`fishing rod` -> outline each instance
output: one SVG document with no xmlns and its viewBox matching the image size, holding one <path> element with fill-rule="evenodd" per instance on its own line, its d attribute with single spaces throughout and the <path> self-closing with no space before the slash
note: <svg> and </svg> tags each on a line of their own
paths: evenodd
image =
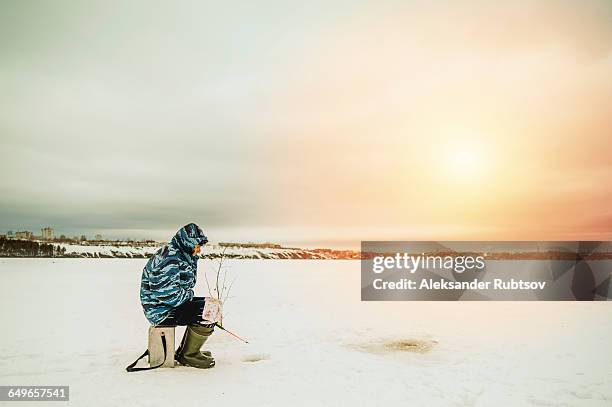
<svg viewBox="0 0 612 407">
<path fill-rule="evenodd" d="M 218 323 L 220 322 L 215 322 L 215 326 L 216 326 L 222 330 L 233 336 L 238 339 L 248 344 L 249 342 L 228 330 L 223 327 L 223 326 Z"/>
</svg>

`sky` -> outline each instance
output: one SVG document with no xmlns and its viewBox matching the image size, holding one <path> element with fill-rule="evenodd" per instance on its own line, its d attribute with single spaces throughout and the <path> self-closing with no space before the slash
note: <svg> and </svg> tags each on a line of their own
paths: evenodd
<svg viewBox="0 0 612 407">
<path fill-rule="evenodd" d="M 0 2 L 0 232 L 54 226 L 56 234 L 167 239 L 181 226 L 194 220 L 215 241 L 265 241 L 314 246 L 356 246 L 360 240 L 581 240 L 612 240 L 612 2 L 605 0 L 567 1 L 309 1 L 216 2 L 196 1 L 12 1 Z"/>
</svg>

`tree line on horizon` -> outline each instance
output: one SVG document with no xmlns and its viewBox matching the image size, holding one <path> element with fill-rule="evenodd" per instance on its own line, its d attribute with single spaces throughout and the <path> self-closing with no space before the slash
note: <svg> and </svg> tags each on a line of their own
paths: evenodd
<svg viewBox="0 0 612 407">
<path fill-rule="evenodd" d="M 65 248 L 54 246 L 53 244 L 36 242 L 37 241 L 8 239 L 0 237 L 0 257 L 54 257 L 63 255 Z"/>
</svg>

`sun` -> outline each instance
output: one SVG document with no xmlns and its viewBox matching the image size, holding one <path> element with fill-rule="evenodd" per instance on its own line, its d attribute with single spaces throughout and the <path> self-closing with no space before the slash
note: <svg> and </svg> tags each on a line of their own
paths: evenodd
<svg viewBox="0 0 612 407">
<path fill-rule="evenodd" d="M 460 140 L 455 139 L 444 144 L 442 148 L 441 161 L 441 166 L 444 170 L 446 176 L 456 180 L 467 181 L 477 181 L 486 176 L 489 169 L 489 156 L 485 147 L 484 143 L 474 139 L 466 139 Z"/>
</svg>

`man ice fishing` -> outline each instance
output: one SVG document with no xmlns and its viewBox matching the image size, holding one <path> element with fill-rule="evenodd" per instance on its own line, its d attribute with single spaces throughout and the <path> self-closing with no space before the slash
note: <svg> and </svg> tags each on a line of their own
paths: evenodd
<svg viewBox="0 0 612 407">
<path fill-rule="evenodd" d="M 159 249 L 148 261 L 142 272 L 140 296 L 145 316 L 152 325 L 186 325 L 185 333 L 176 354 L 176 360 L 181 364 L 198 368 L 212 368 L 216 362 L 209 351 L 199 351 L 202 346 L 213 332 L 215 324 L 221 318 L 221 304 L 217 299 L 206 297 L 194 297 L 193 289 L 196 283 L 198 254 L 209 239 L 195 223 L 190 223 L 179 230 L 168 244 Z"/>
</svg>

